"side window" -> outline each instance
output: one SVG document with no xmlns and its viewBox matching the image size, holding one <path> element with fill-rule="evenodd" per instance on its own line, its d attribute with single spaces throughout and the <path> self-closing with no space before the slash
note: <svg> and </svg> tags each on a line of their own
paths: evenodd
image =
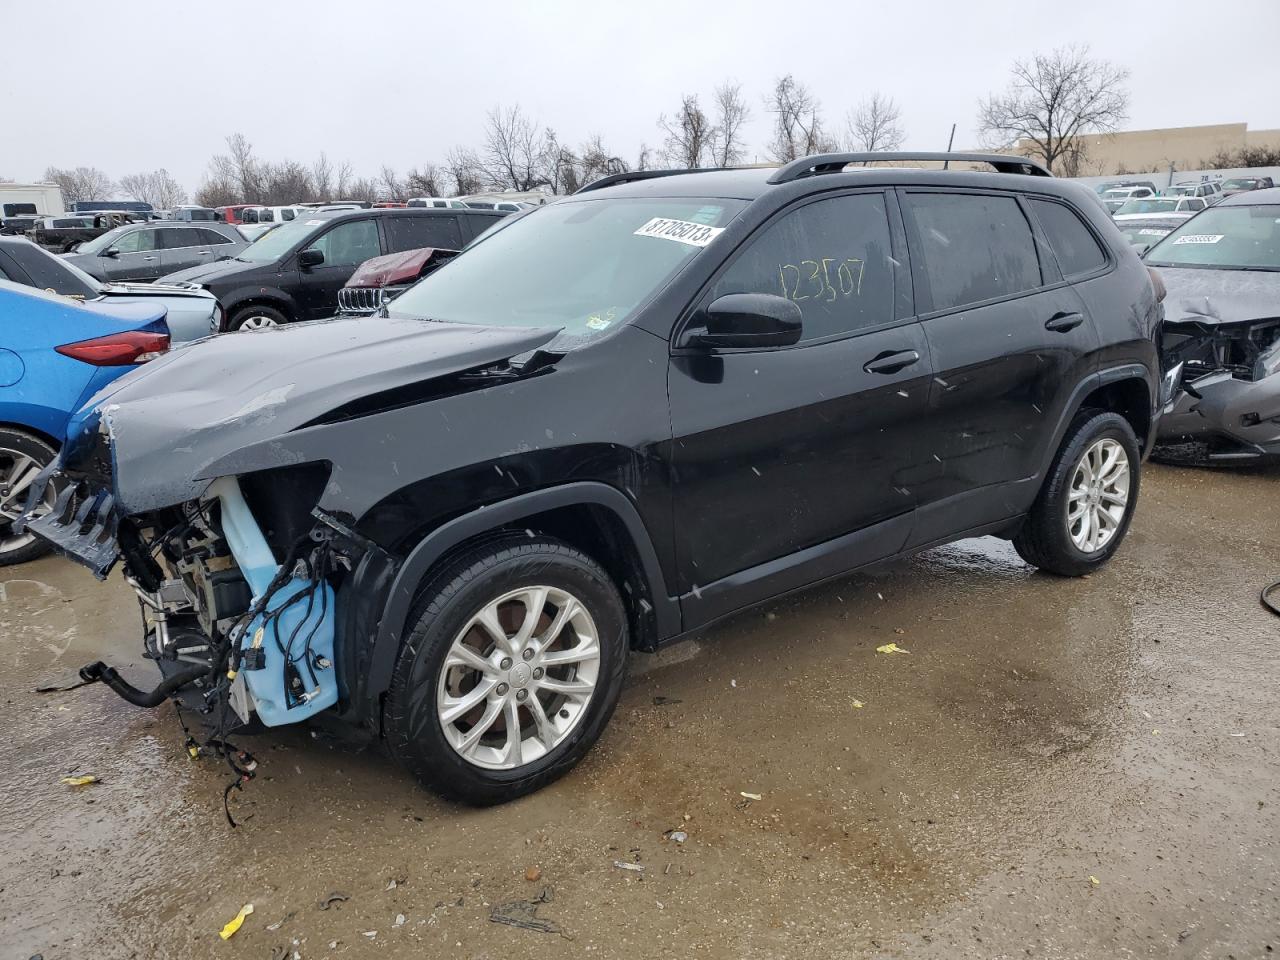
<svg viewBox="0 0 1280 960">
<path fill-rule="evenodd" d="M 716 282 L 709 299 L 733 293 L 764 293 L 782 296 L 797 302 L 802 310 L 802 342 L 853 332 L 893 321 L 894 313 L 896 261 L 892 258 L 889 226 L 883 194 L 876 193 L 836 197 L 809 203 L 784 215 L 757 235 Z"/>
<path fill-rule="evenodd" d="M 210 245 L 227 244 L 233 242 L 232 239 L 214 230 L 203 229 L 199 231 L 202 244 Z"/>
<path fill-rule="evenodd" d="M 1011 197 L 969 194 L 907 193 L 906 206 L 915 222 L 918 249 L 913 248 L 913 257 L 919 256 L 932 296 L 932 310 L 943 310 L 1036 289 L 1042 283 L 1032 231 L 1016 200 Z"/>
<path fill-rule="evenodd" d="M 462 243 L 460 229 L 455 216 L 417 216 L 413 217 L 392 217 L 385 221 L 388 236 L 389 252 L 399 252 L 412 249 L 427 247 L 455 250 L 460 249 Z"/>
<path fill-rule="evenodd" d="M 1203 198 L 1189 198 L 1187 202 L 1189 209 L 1197 211 L 1205 209 L 1206 204 Z"/>
<path fill-rule="evenodd" d="M 199 236 L 200 231 L 192 229 L 165 228 L 154 232 L 159 234 L 159 242 L 161 249 L 177 249 L 190 247 L 198 245 L 202 242 Z"/>
<path fill-rule="evenodd" d="M 324 254 L 324 266 L 356 266 L 366 260 L 381 255 L 376 222 L 369 218 L 341 224 L 328 231 L 307 248 L 317 250 Z"/>
<path fill-rule="evenodd" d="M 280 211 L 282 221 L 290 221 L 295 219 L 296 214 L 294 210 L 289 208 L 285 208 Z"/>
<path fill-rule="evenodd" d="M 275 222 L 274 210 L 269 209 L 264 209 L 259 212 L 259 222 Z"/>
<path fill-rule="evenodd" d="M 1075 212 L 1065 205 L 1047 200 L 1031 199 L 1030 204 L 1056 256 L 1064 277 L 1068 279 L 1090 273 L 1105 266 L 1107 262 L 1106 254 L 1093 235 Z"/>
<path fill-rule="evenodd" d="M 127 254 L 152 251 L 156 249 L 156 235 L 158 231 L 141 229 L 129 232 L 120 237 L 113 245 L 122 254 Z"/>
</svg>

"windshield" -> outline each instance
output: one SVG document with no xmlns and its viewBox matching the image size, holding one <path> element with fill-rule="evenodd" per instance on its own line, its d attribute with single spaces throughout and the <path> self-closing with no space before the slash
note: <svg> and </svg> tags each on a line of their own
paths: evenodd
<svg viewBox="0 0 1280 960">
<path fill-rule="evenodd" d="M 1225 180 L 1220 186 L 1224 190 L 1234 189 L 1239 190 L 1251 190 L 1257 188 L 1259 181 L 1256 179 L 1245 178 L 1243 179 L 1231 179 Z"/>
<path fill-rule="evenodd" d="M 560 346 L 591 339 L 622 324 L 719 234 L 746 204 L 740 200 L 638 199 L 584 199 L 547 205 L 508 223 L 397 298 L 388 307 L 389 315 L 495 326 L 561 326 Z"/>
<path fill-rule="evenodd" d="M 1178 199 L 1161 199 L 1147 198 L 1125 201 L 1117 211 L 1117 215 L 1130 214 L 1177 213 Z"/>
<path fill-rule="evenodd" d="M 1163 191 L 1164 196 L 1189 196 L 1194 195 L 1196 189 L 1196 185 L 1176 185 L 1170 187 Z"/>
<path fill-rule="evenodd" d="M 97 255 L 114 244 L 130 227 L 126 226 L 116 227 L 97 237 L 80 244 L 74 251 L 78 254 L 86 254 Z"/>
<path fill-rule="evenodd" d="M 1134 188 L 1120 188 L 1118 189 L 1109 189 L 1102 194 L 1103 198 L 1112 200 L 1117 199 L 1125 199 L 1134 193 Z"/>
<path fill-rule="evenodd" d="M 1280 271 L 1280 205 L 1213 206 L 1179 227 L 1150 251 L 1147 260 L 1153 266 L 1194 267 Z"/>
<path fill-rule="evenodd" d="M 298 219 L 275 227 L 240 252 L 235 259 L 257 262 L 268 262 L 277 260 L 329 221 L 328 217 L 312 217 L 304 220 Z"/>
</svg>

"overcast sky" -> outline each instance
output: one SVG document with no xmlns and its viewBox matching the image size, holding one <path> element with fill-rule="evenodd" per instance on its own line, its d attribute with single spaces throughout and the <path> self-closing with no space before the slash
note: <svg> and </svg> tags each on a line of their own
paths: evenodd
<svg viewBox="0 0 1280 960">
<path fill-rule="evenodd" d="M 242 131 L 262 158 L 310 161 L 323 149 L 334 162 L 351 161 L 358 175 L 375 176 L 384 162 L 402 171 L 443 157 L 452 145 L 478 142 L 486 110 L 517 103 L 570 144 L 598 131 L 611 151 L 632 161 L 641 142 L 659 146 L 658 113 L 674 111 L 683 92 L 710 94 L 727 77 L 742 82 L 753 111 L 749 134 L 753 150 L 764 151 L 769 121 L 761 99 L 777 76 L 790 71 L 819 96 L 827 121 L 843 130 L 845 113 L 876 88 L 898 99 L 911 149 L 943 149 L 953 121 L 957 148 L 976 144 L 974 122 L 978 98 L 1003 86 L 1014 59 L 1071 42 L 1090 42 L 1094 53 L 1130 69 L 1130 129 L 1243 121 L 1256 129 L 1280 127 L 1280 0 L 1237 0 L 1217 7 L 1177 0 L 1154 5 L 1075 0 L 1064 3 L 1004 5 L 960 0 L 917 0 L 911 3 L 668 2 L 664 0 L 437 3 L 377 0 L 91 0 L 4 0 L 2 29 L 9 55 L 0 92 L 0 176 L 37 181 L 47 166 L 97 165 L 113 176 L 165 167 L 190 190 L 198 186 L 210 155 L 221 150 L 226 135 Z"/>
</svg>

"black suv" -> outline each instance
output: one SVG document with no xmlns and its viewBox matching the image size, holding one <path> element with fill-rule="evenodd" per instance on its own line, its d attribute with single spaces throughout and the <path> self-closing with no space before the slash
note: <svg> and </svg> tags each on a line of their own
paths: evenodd
<svg viewBox="0 0 1280 960">
<path fill-rule="evenodd" d="M 1097 570 L 1120 546 L 1132 517 L 1162 386 L 1155 339 L 1163 316 L 1155 282 L 1089 192 L 1017 157 L 948 156 L 995 166 L 997 173 L 847 166 L 887 155 L 825 155 L 769 169 L 616 175 L 503 224 L 369 318 L 210 340 L 174 351 L 110 388 L 76 418 L 57 469 L 75 481 L 55 511 L 29 527 L 103 576 L 120 559 L 147 612 L 146 650 L 168 679 L 144 694 L 102 663 L 84 669 L 138 704 L 153 705 L 176 691 L 220 723 L 288 723 L 330 708 L 383 733 L 393 752 L 428 786 L 475 804 L 503 801 L 542 786 L 571 768 L 600 734 L 617 702 L 629 649 L 651 650 L 745 607 L 881 560 L 976 534 L 1009 538 L 1028 562 L 1063 576 Z"/>
<path fill-rule="evenodd" d="M 248 330 L 334 316 L 338 309 L 338 293 L 359 265 L 372 257 L 424 247 L 459 249 L 507 214 L 496 211 L 413 209 L 389 208 L 331 212 L 313 212 L 273 229 L 231 259 L 168 274 L 160 283 L 191 282 L 211 291 L 223 306 L 223 331 Z"/>
</svg>

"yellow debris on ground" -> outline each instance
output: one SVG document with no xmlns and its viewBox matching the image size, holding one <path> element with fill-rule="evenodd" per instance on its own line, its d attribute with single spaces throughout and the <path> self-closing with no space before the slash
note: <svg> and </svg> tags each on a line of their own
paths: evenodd
<svg viewBox="0 0 1280 960">
<path fill-rule="evenodd" d="M 241 908 L 238 914 L 222 928 L 219 934 L 220 938 L 224 940 L 228 940 L 232 936 L 240 929 L 246 917 L 254 912 L 254 905 L 250 903 Z"/>
<path fill-rule="evenodd" d="M 875 652 L 889 655 L 896 654 L 909 654 L 908 650 L 901 648 L 894 642 L 877 647 Z"/>
</svg>

